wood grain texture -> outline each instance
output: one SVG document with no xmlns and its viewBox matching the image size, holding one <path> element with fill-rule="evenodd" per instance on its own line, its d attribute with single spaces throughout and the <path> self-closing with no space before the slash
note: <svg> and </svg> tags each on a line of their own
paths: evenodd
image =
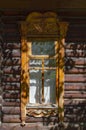
<svg viewBox="0 0 86 130">
<path fill-rule="evenodd" d="M 67 19 L 71 22 L 69 28 L 67 39 L 65 45 L 65 60 L 67 60 L 67 64 L 66 62 L 65 67 L 66 68 L 64 73 L 65 77 L 64 90 L 64 112 L 65 112 L 64 116 L 64 120 L 67 122 L 74 122 L 72 123 L 79 122 L 86 122 L 86 115 L 85 117 L 86 109 L 86 67 L 85 69 L 86 63 L 86 47 L 85 38 L 86 40 L 85 33 L 86 28 L 84 23 L 83 25 L 83 20 L 85 24 L 85 22 L 84 20 L 76 19 L 76 17 L 74 21 L 74 19 L 65 17 L 65 19 Z M 4 96 L 7 95 L 4 99 L 3 100 L 2 106 L 3 110 L 3 122 L 20 122 L 20 116 L 18 112 L 20 112 L 14 107 L 18 107 L 19 110 L 20 108 L 20 97 L 14 98 L 16 97 L 12 95 L 12 98 L 10 95 L 11 91 L 16 92 L 16 90 L 19 92 L 18 95 L 20 94 L 20 77 L 17 80 L 17 75 L 20 76 L 20 72 L 21 58 L 21 53 L 20 55 L 21 49 L 21 42 L 20 38 L 19 29 L 17 26 L 18 19 L 19 20 L 24 20 L 25 16 L 16 16 L 10 15 L 10 18 L 9 16 L 3 16 L 4 23 L 5 23 L 4 29 L 5 34 L 4 38 L 5 42 L 2 47 L 3 47 L 3 54 L 4 58 L 3 59 L 3 63 L 2 70 L 4 71 L 3 75 L 2 84 L 1 82 L 4 93 L 3 96 Z M 29 122 L 35 122 L 39 121 L 43 122 L 43 119 L 30 117 L 26 117 L 26 121 Z M 10 107 L 15 109 L 15 111 L 12 110 L 12 113 L 9 114 Z M 7 51 L 10 52 L 10 51 L 13 53 L 8 53 L 7 55 Z M 13 115 L 17 115 L 14 119 Z M 10 79 L 10 74 L 13 77 L 11 78 Z M 83 27 L 80 27 L 81 23 Z M 78 21 L 80 24 L 77 25 Z M 7 94 L 7 90 L 8 91 L 8 95 Z M 8 15 L 10 13 L 6 14 Z M 15 81 L 19 80 L 18 81 L 18 82 Z M 7 79 L 6 77 L 7 74 Z M 70 42 L 71 40 L 71 44 Z M 76 44 L 75 42 L 76 40 Z M 7 111 L 6 109 L 7 107 Z M 13 116 L 13 120 L 12 118 Z"/>
</svg>

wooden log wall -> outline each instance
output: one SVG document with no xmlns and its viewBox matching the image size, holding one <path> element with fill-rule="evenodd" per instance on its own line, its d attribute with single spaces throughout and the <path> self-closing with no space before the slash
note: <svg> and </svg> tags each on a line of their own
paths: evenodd
<svg viewBox="0 0 86 130">
<path fill-rule="evenodd" d="M 65 48 L 66 48 L 65 51 L 65 91 L 64 89 L 65 93 L 64 97 L 65 103 L 65 121 L 70 122 L 78 123 L 79 121 L 79 123 L 84 122 L 86 122 L 86 113 L 85 115 L 86 111 L 86 44 L 85 42 L 75 43 L 71 42 L 73 43 L 66 43 Z"/>
<path fill-rule="evenodd" d="M 2 66 L 3 74 L 2 81 L 1 85 L 3 89 L 3 94 L 2 113 L 2 122 L 5 123 L 19 123 L 21 122 L 20 117 L 20 78 L 21 52 L 20 54 L 21 46 L 21 42 L 19 30 L 19 26 L 18 25 L 19 21 L 23 20 L 25 16 L 19 15 L 14 15 L 6 16 L 3 16 L 4 28 L 4 35 L 3 54 L 3 61 Z M 65 116 L 64 121 L 67 122 L 86 122 L 86 76 L 86 43 L 84 42 L 82 42 L 82 37 L 80 37 L 79 36 L 79 42 L 76 42 L 71 36 L 72 30 L 73 30 L 73 32 L 77 31 L 74 26 L 74 23 L 73 25 L 73 29 L 68 31 L 71 33 L 69 34 L 67 40 L 65 44 L 65 80 L 64 85 L 65 83 L 64 93 L 65 91 L 64 100 L 64 104 Z M 27 117 L 26 122 L 34 122 L 39 121 L 43 122 L 45 120 L 41 118 L 39 118 Z M 52 118 L 48 119 L 48 121 L 53 121 L 55 120 L 53 116 Z M 78 39 L 78 35 L 76 38 Z M 81 38 L 81 42 L 80 39 L 80 38 Z"/>
<path fill-rule="evenodd" d="M 3 37 L 3 24 L 1 16 L 0 17 L 0 125 L 1 123 L 1 118 L 2 112 L 1 114 L 2 110 L 2 88 L 1 83 L 2 71 L 1 66 L 2 68 L 2 51 Z"/>
<path fill-rule="evenodd" d="M 2 68 L 3 72 L 2 83 L 3 92 L 2 115 L 2 122 L 9 123 L 20 122 L 20 58 L 21 60 L 20 51 L 20 36 L 18 28 L 18 24 L 17 19 L 18 17 L 3 16 L 4 28 L 4 36 L 3 53 L 3 57 Z"/>
</svg>

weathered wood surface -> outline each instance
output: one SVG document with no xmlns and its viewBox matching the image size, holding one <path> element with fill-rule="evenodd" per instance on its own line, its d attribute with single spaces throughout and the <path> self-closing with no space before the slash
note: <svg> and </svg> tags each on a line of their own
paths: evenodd
<svg viewBox="0 0 86 130">
<path fill-rule="evenodd" d="M 64 100 L 65 118 L 65 122 L 70 122 L 68 121 L 75 122 L 86 122 L 86 115 L 85 117 L 86 109 L 86 44 L 85 42 L 79 43 L 74 43 L 78 38 L 78 42 L 82 37 L 83 36 L 80 36 L 81 32 L 79 26 L 76 29 L 73 22 L 73 24 L 69 29 L 69 35 L 71 34 L 72 35 L 67 37 L 69 38 L 68 41 L 73 41 L 70 43 L 67 42 L 65 45 L 65 73 L 64 92 Z M 3 47 L 3 57 L 4 57 L 2 65 L 3 75 L 2 81 L 3 95 L 3 105 L 2 109 L 3 111 L 2 122 L 20 122 L 20 76 L 21 53 L 20 55 L 21 44 L 19 30 L 17 23 L 17 20 L 21 20 L 24 19 L 24 16 L 18 17 L 7 17 L 9 16 L 3 18 L 3 19 L 5 23 L 4 30 L 5 34 L 4 37 L 4 41 L 5 41 L 2 47 Z M 30 117 L 29 118 L 27 117 L 26 121 L 29 122 L 44 121 L 41 119 Z M 13 96 L 13 92 L 15 93 Z M 9 110 L 13 109 L 12 110 L 12 111 Z M 79 27 L 79 31 L 78 29 Z M 14 118 L 13 116 L 14 114 Z"/>
<path fill-rule="evenodd" d="M 3 122 L 16 122 L 16 123 L 20 122 L 20 66 L 21 62 L 20 57 L 20 50 L 21 46 L 20 41 L 20 37 L 18 29 L 18 24 L 14 22 L 13 23 L 10 21 L 8 23 L 5 23 L 4 30 L 4 42 L 2 47 L 3 53 L 3 59 L 2 66 L 3 74 L 2 81 L 3 95 L 2 112 L 3 112 L 2 121 Z M 11 22 L 11 24 L 9 23 L 10 22 Z"/>
<path fill-rule="evenodd" d="M 69 43 L 67 44 L 66 42 L 65 49 L 66 47 L 65 54 L 65 60 L 66 58 L 65 67 L 65 93 L 64 97 L 65 103 L 64 102 L 65 107 L 64 105 L 65 111 L 65 122 L 86 122 L 86 115 L 85 117 L 86 109 L 86 104 L 85 106 L 86 102 L 86 44 L 84 43 Z"/>
<path fill-rule="evenodd" d="M 14 99 L 6 99 L 8 100 L 5 99 L 3 103 L 3 108 L 4 106 L 7 107 L 15 107 L 13 108 L 18 107 L 20 108 L 20 100 L 16 99 L 12 100 Z"/>
<path fill-rule="evenodd" d="M 2 89 L 1 82 L 2 72 L 1 68 L 2 64 L 2 51 L 3 39 L 3 35 L 2 37 L 3 33 L 3 23 L 1 19 L 1 15 L 0 17 L 0 124 L 1 122 L 1 116 L 2 112 L 1 114 L 2 108 Z"/>
</svg>

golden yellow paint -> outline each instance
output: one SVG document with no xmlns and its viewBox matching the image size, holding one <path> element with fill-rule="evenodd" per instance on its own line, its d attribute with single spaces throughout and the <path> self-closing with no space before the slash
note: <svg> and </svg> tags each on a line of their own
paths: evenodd
<svg viewBox="0 0 86 130">
<path fill-rule="evenodd" d="M 22 41 L 21 58 L 21 118 L 22 122 L 24 122 L 26 117 L 26 104 L 29 97 L 29 96 L 28 93 L 29 95 L 28 91 L 29 87 L 28 86 L 29 82 L 28 77 L 29 79 L 28 70 L 28 49 L 26 40 L 23 38 Z"/>
<path fill-rule="evenodd" d="M 31 43 L 28 41 L 56 41 L 55 44 L 55 51 L 56 55 L 55 56 L 57 65 L 56 72 L 56 104 L 58 105 L 58 109 L 59 121 L 63 121 L 64 115 L 64 41 L 65 43 L 64 39 L 66 35 L 68 23 L 64 22 L 60 22 L 58 19 L 56 14 L 52 12 L 48 12 L 43 14 L 36 12 L 35 13 L 31 13 L 27 18 L 26 21 L 21 22 L 21 42 L 22 45 L 21 50 L 21 119 L 24 124 L 26 117 L 26 105 L 29 100 L 29 71 L 30 67 L 28 65 L 29 59 L 31 56 Z M 42 100 L 44 100 L 44 84 L 42 84 Z M 45 67 L 43 65 L 45 63 L 42 63 L 42 68 Z M 44 74 L 44 70 L 42 69 L 42 74 L 43 72 Z M 33 58 L 35 58 L 34 55 Z M 40 60 L 40 55 L 39 58 Z"/>
</svg>

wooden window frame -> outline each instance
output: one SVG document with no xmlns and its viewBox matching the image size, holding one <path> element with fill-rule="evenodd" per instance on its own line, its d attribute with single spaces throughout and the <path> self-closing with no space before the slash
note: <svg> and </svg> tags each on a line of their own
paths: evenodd
<svg viewBox="0 0 86 130">
<path fill-rule="evenodd" d="M 36 41 L 55 41 L 59 44 L 56 44 L 55 50 L 57 54 L 56 57 L 57 68 L 56 71 L 56 103 L 58 107 L 59 108 L 51 108 L 51 111 L 54 110 L 53 115 L 56 113 L 56 116 L 58 112 L 58 115 L 59 121 L 63 121 L 64 115 L 64 98 L 63 100 L 64 94 L 64 47 L 65 39 L 68 23 L 64 22 L 59 22 L 59 21 L 56 14 L 52 12 L 48 12 L 44 14 L 38 13 L 39 12 L 36 12 L 29 14 L 26 20 L 21 22 L 21 120 L 23 125 L 25 123 L 26 115 L 30 115 L 31 114 L 33 110 L 32 108 L 27 110 L 26 106 L 29 100 L 29 81 L 28 79 L 30 78 L 28 72 L 28 63 L 29 59 L 28 56 L 28 52 L 30 52 L 31 51 L 29 45 L 30 45 L 29 42 Z M 46 111 L 46 115 L 49 116 L 51 115 L 52 116 L 48 110 L 50 108 L 42 108 L 42 111 L 40 115 L 41 116 L 46 116 L 44 115 L 43 115 L 43 111 Z M 38 110 L 40 108 L 35 108 L 36 111 L 36 109 Z M 35 117 L 35 114 L 34 115 Z"/>
<path fill-rule="evenodd" d="M 55 55 L 52 57 L 51 57 L 48 55 L 33 55 L 32 52 L 32 42 L 30 42 L 26 44 L 28 44 L 29 51 L 27 55 L 28 55 L 28 64 L 29 62 L 29 61 L 34 59 L 38 59 L 42 61 L 42 66 L 40 67 L 32 67 L 28 65 L 29 70 L 28 69 L 28 73 L 30 76 L 29 72 L 30 70 L 34 69 L 35 70 L 41 70 L 42 72 L 41 71 L 42 75 L 42 100 L 41 104 L 38 105 L 44 104 L 44 70 L 55 70 L 59 68 L 57 67 L 45 67 L 44 64 L 45 59 L 49 60 L 47 59 L 53 59 L 57 60 L 56 55 L 56 52 L 55 52 Z M 58 43 L 56 42 L 54 42 L 54 45 L 55 49 L 54 47 L 55 50 L 56 51 L 56 47 L 57 47 Z M 30 80 L 30 78 L 28 75 L 28 79 Z M 34 105 L 36 105 L 35 102 Z M 29 84 L 29 86 L 30 86 L 30 85 Z M 29 97 L 30 99 L 30 96 Z M 41 97 L 40 96 L 40 98 L 41 98 Z M 29 102 L 30 102 L 30 101 L 29 100 Z M 38 107 L 38 106 L 37 105 L 37 107 Z M 29 82 L 29 81 L 28 81 L 28 82 Z"/>
</svg>

